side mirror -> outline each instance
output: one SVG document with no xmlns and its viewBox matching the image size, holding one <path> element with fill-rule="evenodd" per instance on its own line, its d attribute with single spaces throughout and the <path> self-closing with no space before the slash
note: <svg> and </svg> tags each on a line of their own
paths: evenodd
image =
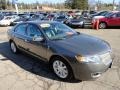
<svg viewBox="0 0 120 90">
<path fill-rule="evenodd" d="M 33 38 L 33 41 L 40 42 L 44 41 L 44 38 L 41 36 L 37 36 L 36 34 Z"/>
</svg>

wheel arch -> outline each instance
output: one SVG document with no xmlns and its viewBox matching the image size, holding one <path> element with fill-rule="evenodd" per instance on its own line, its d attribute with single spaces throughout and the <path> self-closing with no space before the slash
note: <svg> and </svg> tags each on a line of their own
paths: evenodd
<svg viewBox="0 0 120 90">
<path fill-rule="evenodd" d="M 10 43 L 14 41 L 12 40 L 11 38 L 9 41 Z"/>
<path fill-rule="evenodd" d="M 56 55 L 52 55 L 49 60 L 49 62 L 51 62 L 55 59 L 53 58 L 61 58 L 65 60 L 69 65 L 71 65 L 67 58 L 65 58 L 65 57 L 61 55 L 55 54 Z"/>
<path fill-rule="evenodd" d="M 108 25 L 106 21 L 100 21 L 99 24 L 104 23 L 108 26 Z"/>
<path fill-rule="evenodd" d="M 49 60 L 49 64 L 51 64 L 54 59 L 54 58 L 59 57 L 57 58 L 62 58 L 70 67 L 72 71 L 72 72 L 74 76 L 74 72 L 71 64 L 66 57 L 59 55 L 52 55 Z"/>
</svg>

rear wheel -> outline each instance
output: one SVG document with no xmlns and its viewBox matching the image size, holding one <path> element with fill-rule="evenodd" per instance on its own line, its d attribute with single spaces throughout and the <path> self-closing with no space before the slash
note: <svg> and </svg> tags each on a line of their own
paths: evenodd
<svg viewBox="0 0 120 90">
<path fill-rule="evenodd" d="M 99 25 L 100 30 L 101 29 L 103 29 L 107 28 L 107 24 L 103 22 L 102 21 Z"/>
<path fill-rule="evenodd" d="M 16 54 L 17 52 L 18 54 L 18 49 L 16 45 L 12 40 L 10 43 L 10 45 L 11 51 Z"/>
</svg>

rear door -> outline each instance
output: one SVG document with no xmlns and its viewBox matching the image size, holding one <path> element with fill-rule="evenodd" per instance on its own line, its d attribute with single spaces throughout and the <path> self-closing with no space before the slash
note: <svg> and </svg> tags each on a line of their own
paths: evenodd
<svg viewBox="0 0 120 90">
<path fill-rule="evenodd" d="M 26 49 L 25 46 L 25 42 L 26 34 L 26 30 L 27 24 L 21 24 L 19 25 L 15 28 L 14 41 L 18 47 L 25 50 Z"/>
</svg>

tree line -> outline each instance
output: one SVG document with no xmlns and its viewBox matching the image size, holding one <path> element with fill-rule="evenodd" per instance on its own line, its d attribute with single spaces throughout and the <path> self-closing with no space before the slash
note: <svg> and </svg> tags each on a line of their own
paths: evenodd
<svg viewBox="0 0 120 90">
<path fill-rule="evenodd" d="M 63 3 L 54 3 L 46 2 L 40 3 L 37 1 L 35 1 L 35 3 L 28 4 L 23 2 L 19 3 L 18 4 L 18 8 L 21 9 L 37 9 L 37 7 L 42 8 L 40 7 L 45 6 L 52 7 L 58 9 L 65 9 L 63 8 L 70 9 L 75 9 L 86 10 L 90 9 L 90 8 L 95 6 L 96 5 L 98 8 L 98 9 L 102 9 L 102 7 L 111 7 L 114 5 L 111 3 L 107 4 L 109 3 L 104 3 L 100 0 L 98 0 L 96 3 L 96 0 L 65 0 L 65 2 Z M 13 3 L 12 5 L 12 0 L 0 0 L 0 9 L 4 10 L 5 9 L 13 9 L 14 7 Z M 93 3 L 95 4 L 94 6 Z M 93 2 L 90 2 L 91 1 Z"/>
<path fill-rule="evenodd" d="M 64 3 L 57 3 L 53 4 L 55 3 L 46 2 L 40 3 L 38 1 L 34 1 L 36 2 L 30 4 L 22 2 L 18 3 L 20 2 L 16 3 L 18 4 L 18 8 L 21 9 L 37 9 L 37 5 L 40 9 L 43 5 L 44 6 L 51 7 L 61 9 L 61 8 L 65 8 L 64 5 Z M 12 4 L 12 0 L 0 0 L 0 8 L 1 10 L 10 9 L 14 9 L 15 8 L 13 2 Z"/>
<path fill-rule="evenodd" d="M 89 6 L 88 4 L 88 0 L 66 0 L 65 3 L 66 8 L 75 9 L 87 10 Z"/>
<path fill-rule="evenodd" d="M 21 9 L 29 9 L 36 8 L 36 6 L 43 6 L 41 5 L 48 6 L 57 8 L 61 8 L 76 9 L 88 9 L 88 0 L 67 0 L 63 3 L 59 3 L 53 4 L 54 3 L 45 2 L 42 4 L 40 4 L 37 0 L 36 2 L 31 4 L 27 4 L 22 2 L 23 3 L 18 3 L 18 7 Z M 0 0 L 0 9 L 10 9 L 14 8 L 14 4 L 13 6 L 12 2 L 9 1 L 11 0 Z"/>
</svg>

